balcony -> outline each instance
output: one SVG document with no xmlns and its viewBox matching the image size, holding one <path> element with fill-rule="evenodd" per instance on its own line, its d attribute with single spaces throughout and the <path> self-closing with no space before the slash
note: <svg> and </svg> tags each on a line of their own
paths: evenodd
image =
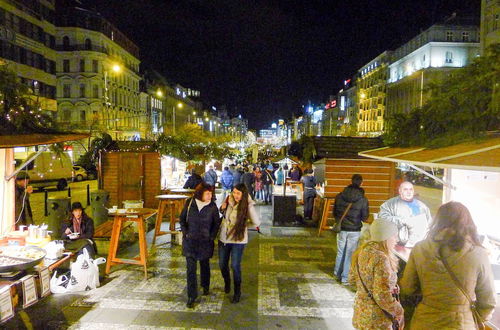
<svg viewBox="0 0 500 330">
<path fill-rule="evenodd" d="M 101 46 L 93 45 L 78 44 L 74 45 L 69 45 L 65 46 L 58 44 L 60 45 L 56 45 L 56 50 L 59 51 L 91 51 L 98 52 L 106 54 L 108 54 L 108 52 L 107 48 Z"/>
</svg>

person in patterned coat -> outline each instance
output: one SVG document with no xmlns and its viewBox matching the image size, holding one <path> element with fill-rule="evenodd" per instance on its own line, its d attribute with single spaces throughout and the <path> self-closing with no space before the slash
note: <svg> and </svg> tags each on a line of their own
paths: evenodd
<svg viewBox="0 0 500 330">
<path fill-rule="evenodd" d="M 397 274 L 398 262 L 393 250 L 397 242 L 398 229 L 396 224 L 384 219 L 377 219 L 372 224 L 370 228 L 371 239 L 353 255 L 349 281 L 356 289 L 356 294 L 354 304 L 353 326 L 357 329 L 392 329 L 392 319 L 385 312 L 389 313 L 400 325 L 400 329 L 404 324 L 404 311 L 396 296 L 400 292 L 397 283 Z"/>
</svg>

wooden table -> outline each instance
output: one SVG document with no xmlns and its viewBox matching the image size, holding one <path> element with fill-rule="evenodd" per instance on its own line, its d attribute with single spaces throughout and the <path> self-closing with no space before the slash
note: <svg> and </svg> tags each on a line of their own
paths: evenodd
<svg viewBox="0 0 500 330">
<path fill-rule="evenodd" d="M 141 265 L 144 269 L 145 279 L 147 279 L 147 247 L 144 223 L 145 219 L 155 214 L 158 211 L 154 209 L 142 208 L 144 209 L 135 209 L 131 211 L 123 213 L 114 212 L 109 214 L 115 217 L 114 218 L 109 250 L 106 266 L 106 274 L 109 274 L 111 266 L 117 264 L 126 264 Z M 132 221 L 138 223 L 140 256 L 138 258 L 130 259 L 122 259 L 116 257 L 120 235 L 123 225 L 126 221 Z"/>
<path fill-rule="evenodd" d="M 168 190 L 168 194 L 177 195 L 186 195 L 190 197 L 191 197 L 194 195 L 195 189 L 174 188 L 173 188 Z"/>
<path fill-rule="evenodd" d="M 158 236 L 169 234 L 174 235 L 180 233 L 175 230 L 176 216 L 176 212 L 180 212 L 182 210 L 185 200 L 191 196 L 185 195 L 168 194 L 166 195 L 159 195 L 155 198 L 159 199 L 159 203 L 156 220 L 155 229 L 154 235 L 152 243 L 155 244 L 157 235 Z M 164 213 L 167 211 L 167 207 L 169 210 L 169 223 L 170 221 L 169 231 L 160 231 Z"/>
</svg>

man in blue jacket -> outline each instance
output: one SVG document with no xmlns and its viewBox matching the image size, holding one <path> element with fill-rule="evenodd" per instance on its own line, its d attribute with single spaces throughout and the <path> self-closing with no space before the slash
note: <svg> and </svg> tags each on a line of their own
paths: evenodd
<svg viewBox="0 0 500 330">
<path fill-rule="evenodd" d="M 215 187 L 217 180 L 217 174 L 214 169 L 212 164 L 211 166 L 210 164 L 209 169 L 207 172 L 206 171 L 203 177 L 205 183 L 212 186 L 213 187 Z"/>
<path fill-rule="evenodd" d="M 227 166 L 226 166 L 223 171 L 220 179 L 223 191 L 222 201 L 223 200 L 224 201 L 227 194 L 231 193 L 233 187 L 234 181 L 233 175 Z"/>
</svg>

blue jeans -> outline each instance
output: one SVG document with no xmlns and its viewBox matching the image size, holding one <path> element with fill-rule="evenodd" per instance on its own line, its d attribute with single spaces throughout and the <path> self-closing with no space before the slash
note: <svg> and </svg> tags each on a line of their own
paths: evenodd
<svg viewBox="0 0 500 330">
<path fill-rule="evenodd" d="M 222 243 L 220 240 L 218 243 L 219 265 L 221 272 L 225 282 L 230 282 L 229 259 L 231 259 L 231 268 L 233 272 L 233 276 L 235 287 L 240 285 L 241 281 L 241 262 L 244 249 L 247 244 L 242 244 Z"/>
<path fill-rule="evenodd" d="M 352 255 L 355 250 L 356 250 L 360 236 L 360 232 L 341 231 L 341 232 L 337 234 L 337 253 L 335 265 L 334 270 L 334 276 L 341 280 L 342 283 L 348 283 L 348 278 Z"/>
<path fill-rule="evenodd" d="M 264 196 L 264 201 L 267 203 L 271 203 L 272 201 L 273 192 L 273 188 L 272 184 L 268 184 L 270 185 L 265 185 L 263 186 Z"/>
</svg>

